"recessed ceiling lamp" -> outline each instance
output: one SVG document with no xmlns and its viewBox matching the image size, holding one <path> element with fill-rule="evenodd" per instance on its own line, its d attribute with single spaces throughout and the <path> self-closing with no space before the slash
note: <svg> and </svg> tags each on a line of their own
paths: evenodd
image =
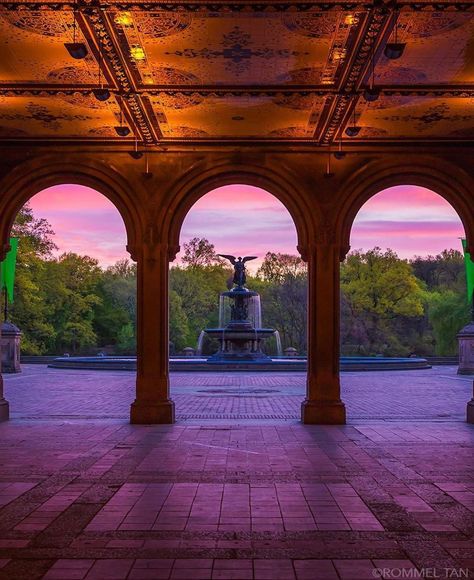
<svg viewBox="0 0 474 580">
<path fill-rule="evenodd" d="M 76 2 L 73 9 L 73 43 L 63 43 L 68 52 L 71 57 L 75 59 L 82 59 L 86 57 L 88 52 L 85 44 L 81 42 L 76 42 L 76 27 L 77 25 L 76 20 Z"/>
<path fill-rule="evenodd" d="M 144 50 L 142 46 L 138 45 L 133 45 L 130 49 L 130 54 L 132 59 L 136 61 L 146 60 L 146 55 Z"/>
<path fill-rule="evenodd" d="M 385 47 L 384 52 L 385 57 L 391 60 L 395 60 L 400 58 L 403 54 L 406 44 L 404 43 L 398 42 L 397 36 L 398 24 L 398 13 L 395 13 L 394 17 L 395 19 L 395 23 L 394 28 L 395 32 L 394 37 L 394 42 L 387 43 Z"/>
<path fill-rule="evenodd" d="M 106 88 L 103 87 L 101 75 L 102 61 L 102 39 L 99 39 L 99 48 L 98 71 L 98 78 L 99 88 L 95 89 L 92 91 L 94 95 L 97 100 L 102 102 L 107 101 L 110 97 L 110 91 Z"/>
<path fill-rule="evenodd" d="M 120 107 L 120 124 L 119 126 L 115 126 L 114 128 L 118 136 L 125 137 L 129 135 L 130 131 L 129 127 L 123 125 L 123 114 L 122 107 Z"/>
<path fill-rule="evenodd" d="M 374 57 L 375 41 L 373 38 L 372 45 L 371 70 L 371 75 L 370 86 L 365 88 L 363 95 L 365 100 L 369 102 L 373 102 L 377 100 L 380 94 L 380 90 L 374 86 Z"/>
<path fill-rule="evenodd" d="M 345 134 L 350 137 L 354 137 L 358 135 L 361 129 L 361 126 L 356 125 L 356 104 L 354 104 L 353 115 L 353 123 L 351 126 L 347 126 L 345 130 Z"/>
<path fill-rule="evenodd" d="M 133 19 L 131 13 L 128 11 L 118 13 L 114 19 L 115 23 L 120 25 L 124 27 L 129 27 L 133 25 Z"/>
</svg>

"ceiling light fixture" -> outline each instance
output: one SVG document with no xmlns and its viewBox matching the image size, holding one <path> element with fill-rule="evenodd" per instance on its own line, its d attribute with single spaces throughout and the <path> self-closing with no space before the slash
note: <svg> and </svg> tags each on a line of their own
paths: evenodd
<svg viewBox="0 0 474 580">
<path fill-rule="evenodd" d="M 73 43 L 63 43 L 68 52 L 71 57 L 78 60 L 82 59 L 86 57 L 88 53 L 87 48 L 85 44 L 81 42 L 76 42 L 76 27 L 77 25 L 76 20 L 76 1 L 73 8 Z"/>
<path fill-rule="evenodd" d="M 339 140 L 339 144 L 338 149 L 335 153 L 334 151 L 334 156 L 337 160 L 341 160 L 342 159 L 346 156 L 346 151 L 345 153 L 342 149 L 342 137 L 340 133 Z"/>
<path fill-rule="evenodd" d="M 129 135 L 130 131 L 129 127 L 123 125 L 123 114 L 122 107 L 120 107 L 120 124 L 119 126 L 115 126 L 114 128 L 118 136 L 125 137 Z"/>
<path fill-rule="evenodd" d="M 385 57 L 391 60 L 396 60 L 400 58 L 403 54 L 406 44 L 404 43 L 398 42 L 397 36 L 398 24 L 398 12 L 395 12 L 394 17 L 395 21 L 394 30 L 395 31 L 394 38 L 394 42 L 390 42 L 386 44 L 384 51 Z"/>
<path fill-rule="evenodd" d="M 374 86 L 374 67 L 375 69 L 374 61 L 375 53 L 374 55 L 375 45 L 375 39 L 372 39 L 372 46 L 371 69 L 371 78 L 369 87 L 366 87 L 363 93 L 364 99 L 368 102 L 372 102 L 376 101 L 379 97 L 380 93 L 380 89 L 379 89 Z"/>
<path fill-rule="evenodd" d="M 102 61 L 102 40 L 100 37 L 99 42 L 99 48 L 98 71 L 98 80 L 99 88 L 95 89 L 92 91 L 94 95 L 97 100 L 102 102 L 107 101 L 110 97 L 110 91 L 106 88 L 103 87 L 101 75 Z"/>
<path fill-rule="evenodd" d="M 345 130 L 345 134 L 350 137 L 354 137 L 358 135 L 361 129 L 361 127 L 357 125 L 356 124 L 356 103 L 354 104 L 353 113 L 353 125 L 349 126 L 347 126 Z"/>
<path fill-rule="evenodd" d="M 137 137 L 135 137 L 135 141 L 134 150 L 130 151 L 129 150 L 129 154 L 132 158 L 137 160 L 143 157 L 143 153 L 140 151 L 138 151 L 138 142 Z"/>
</svg>

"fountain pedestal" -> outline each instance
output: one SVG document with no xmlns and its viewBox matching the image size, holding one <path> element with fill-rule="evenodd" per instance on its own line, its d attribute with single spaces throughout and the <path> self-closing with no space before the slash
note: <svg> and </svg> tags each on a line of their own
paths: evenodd
<svg viewBox="0 0 474 580">
<path fill-rule="evenodd" d="M 232 290 L 221 294 L 220 323 L 220 328 L 210 328 L 203 330 L 207 335 L 219 341 L 219 350 L 206 361 L 210 363 L 259 362 L 266 362 L 272 359 L 262 351 L 263 341 L 274 335 L 275 329 L 261 328 L 259 323 L 261 319 L 259 297 L 258 293 L 249 290 L 241 286 L 238 286 Z M 230 319 L 227 324 L 223 324 L 226 310 L 230 312 Z M 224 306 L 228 300 L 228 309 Z"/>
</svg>

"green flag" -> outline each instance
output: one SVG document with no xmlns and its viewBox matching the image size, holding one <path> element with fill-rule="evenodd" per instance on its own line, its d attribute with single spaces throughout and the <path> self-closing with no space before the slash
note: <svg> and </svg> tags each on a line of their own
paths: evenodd
<svg viewBox="0 0 474 580">
<path fill-rule="evenodd" d="M 18 238 L 10 238 L 9 242 L 11 248 L 3 262 L 0 262 L 0 288 L 1 290 L 5 289 L 7 296 L 9 302 L 13 302 L 15 272 L 18 243 Z"/>
<path fill-rule="evenodd" d="M 466 273 L 467 288 L 468 300 L 471 303 L 473 299 L 474 285 L 474 263 L 472 260 L 469 252 L 467 252 L 467 243 L 466 239 L 462 239 L 462 247 L 463 245 L 465 263 Z"/>
</svg>

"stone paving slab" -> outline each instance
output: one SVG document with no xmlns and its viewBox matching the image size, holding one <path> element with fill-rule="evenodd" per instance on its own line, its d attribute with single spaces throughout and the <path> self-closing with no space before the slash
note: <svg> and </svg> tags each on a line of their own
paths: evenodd
<svg viewBox="0 0 474 580">
<path fill-rule="evenodd" d="M 10 580 L 147 579 L 361 580 L 371 578 L 474 578 L 474 427 L 462 422 L 465 404 L 470 395 L 471 382 L 456 377 L 454 369 L 416 372 L 395 376 L 370 373 L 343 376 L 346 403 L 357 419 L 347 426 L 303 426 L 295 417 L 304 389 L 304 376 L 172 376 L 172 386 L 181 420 L 171 426 L 134 426 L 127 423 L 128 407 L 133 391 L 132 374 L 65 373 L 30 366 L 22 376 L 7 377 L 7 395 L 14 409 L 14 420 L 0 425 L 0 577 Z M 398 390 L 397 419 L 392 405 L 394 385 Z M 272 399 L 266 391 L 273 389 L 281 392 Z M 278 420 L 277 413 L 286 413 L 291 418 Z M 244 408 L 251 418 L 242 418 Z"/>
<path fill-rule="evenodd" d="M 439 576 L 447 569 L 463 574 L 474 565 L 474 465 L 472 457 L 474 427 L 460 422 L 433 423 L 375 423 L 351 426 L 304 426 L 296 422 L 271 425 L 133 426 L 119 420 L 72 420 L 42 421 L 16 420 L 0 425 L 1 490 L 15 489 L 0 511 L 0 566 L 8 579 L 53 578 L 312 578 L 353 579 L 375 577 L 379 568 L 386 568 L 385 578 L 396 577 L 402 568 Z"/>
</svg>

